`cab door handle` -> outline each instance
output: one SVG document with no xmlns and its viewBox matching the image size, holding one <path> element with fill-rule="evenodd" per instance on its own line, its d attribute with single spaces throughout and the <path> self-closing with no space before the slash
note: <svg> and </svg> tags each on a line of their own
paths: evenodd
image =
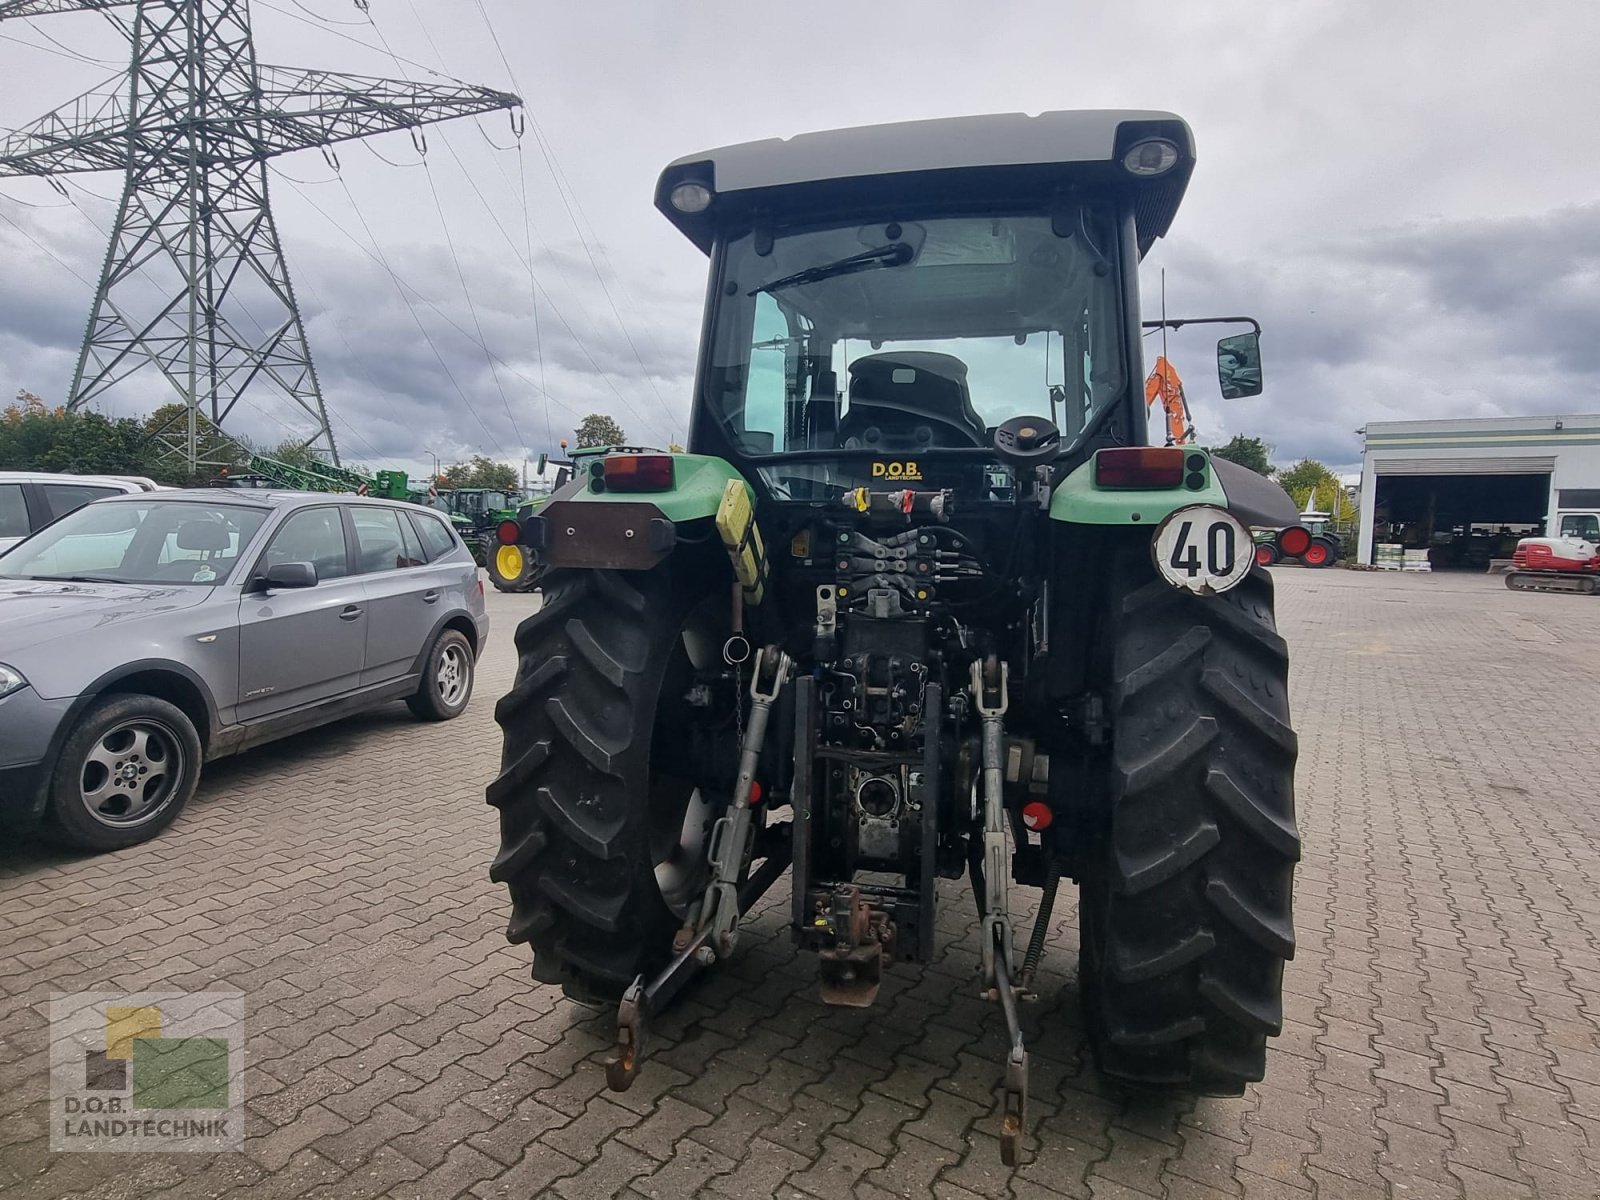
<svg viewBox="0 0 1600 1200">
<path fill-rule="evenodd" d="M 354 605 L 348 605 L 340 612 L 340 619 L 344 621 L 352 621 L 360 617 L 364 611 L 361 607 Z"/>
</svg>

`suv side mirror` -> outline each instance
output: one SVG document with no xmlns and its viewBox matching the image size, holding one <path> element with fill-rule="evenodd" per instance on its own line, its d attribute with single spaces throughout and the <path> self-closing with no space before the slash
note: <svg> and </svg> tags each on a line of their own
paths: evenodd
<svg viewBox="0 0 1600 1200">
<path fill-rule="evenodd" d="M 1218 377 L 1222 398 L 1235 399 L 1260 395 L 1263 390 L 1261 356 L 1258 333 L 1252 332 L 1221 338 L 1217 344 Z"/>
<path fill-rule="evenodd" d="M 310 588 L 318 585 L 318 579 L 315 566 L 308 562 L 284 562 L 269 567 L 262 579 L 263 586 L 269 590 L 286 590 Z"/>
</svg>

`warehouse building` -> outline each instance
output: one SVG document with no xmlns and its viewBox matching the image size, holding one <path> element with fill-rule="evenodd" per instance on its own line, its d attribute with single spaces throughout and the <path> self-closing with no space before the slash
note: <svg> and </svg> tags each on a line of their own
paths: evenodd
<svg viewBox="0 0 1600 1200">
<path fill-rule="evenodd" d="M 1485 568 L 1492 559 L 1509 558 L 1518 537 L 1559 530 L 1564 514 L 1600 514 L 1600 414 L 1369 423 L 1364 430 L 1358 562 L 1373 563 L 1375 544 L 1397 542 L 1412 550 L 1427 549 L 1434 568 Z"/>
</svg>

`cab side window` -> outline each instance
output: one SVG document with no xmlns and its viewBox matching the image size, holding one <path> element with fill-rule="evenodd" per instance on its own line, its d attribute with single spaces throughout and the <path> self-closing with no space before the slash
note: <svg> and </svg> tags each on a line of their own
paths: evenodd
<svg viewBox="0 0 1600 1200">
<path fill-rule="evenodd" d="M 1563 518 L 1559 535 L 1563 537 L 1579 538 L 1590 541 L 1600 541 L 1600 518 L 1593 515 L 1576 515 Z"/>
<path fill-rule="evenodd" d="M 409 517 L 419 535 L 428 561 L 434 561 L 450 553 L 455 547 L 455 540 L 451 532 L 445 524 L 436 518 L 419 513 L 410 513 Z"/>
<path fill-rule="evenodd" d="M 99 486 L 45 483 L 41 488 L 52 517 L 57 519 L 91 502 L 105 497 L 124 494 L 121 489 Z"/>
<path fill-rule="evenodd" d="M 398 510 L 373 506 L 352 506 L 350 512 L 356 533 L 358 549 L 358 574 L 366 574 L 394 570 L 414 565 L 407 553 L 407 540 L 401 529 L 400 514 Z"/>
<path fill-rule="evenodd" d="M 20 484 L 0 484 L 0 538 L 24 538 L 30 533 L 30 523 Z"/>
<path fill-rule="evenodd" d="M 265 552 L 264 568 L 292 562 L 310 562 L 315 568 L 319 582 L 346 577 L 349 573 L 343 526 L 338 508 L 329 506 L 302 510 L 290 516 L 276 534 Z"/>
</svg>

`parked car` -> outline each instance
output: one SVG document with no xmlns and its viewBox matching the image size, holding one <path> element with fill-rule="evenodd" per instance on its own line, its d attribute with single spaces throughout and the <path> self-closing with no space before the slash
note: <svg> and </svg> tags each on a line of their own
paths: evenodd
<svg viewBox="0 0 1600 1200">
<path fill-rule="evenodd" d="M 381 500 L 302 493 L 208 491 L 125 494 L 91 503 L 0 555 L 0 821 L 34 827 L 85 849 L 112 850 L 150 839 L 174 819 L 195 790 L 202 763 L 390 701 L 404 699 L 419 719 L 447 720 L 466 710 L 488 628 L 482 585 L 471 556 L 444 517 L 420 506 Z"/>
<path fill-rule="evenodd" d="M 90 502 L 109 496 L 155 490 L 159 486 L 144 478 L 0 471 L 0 553 L 49 523 Z"/>
</svg>

